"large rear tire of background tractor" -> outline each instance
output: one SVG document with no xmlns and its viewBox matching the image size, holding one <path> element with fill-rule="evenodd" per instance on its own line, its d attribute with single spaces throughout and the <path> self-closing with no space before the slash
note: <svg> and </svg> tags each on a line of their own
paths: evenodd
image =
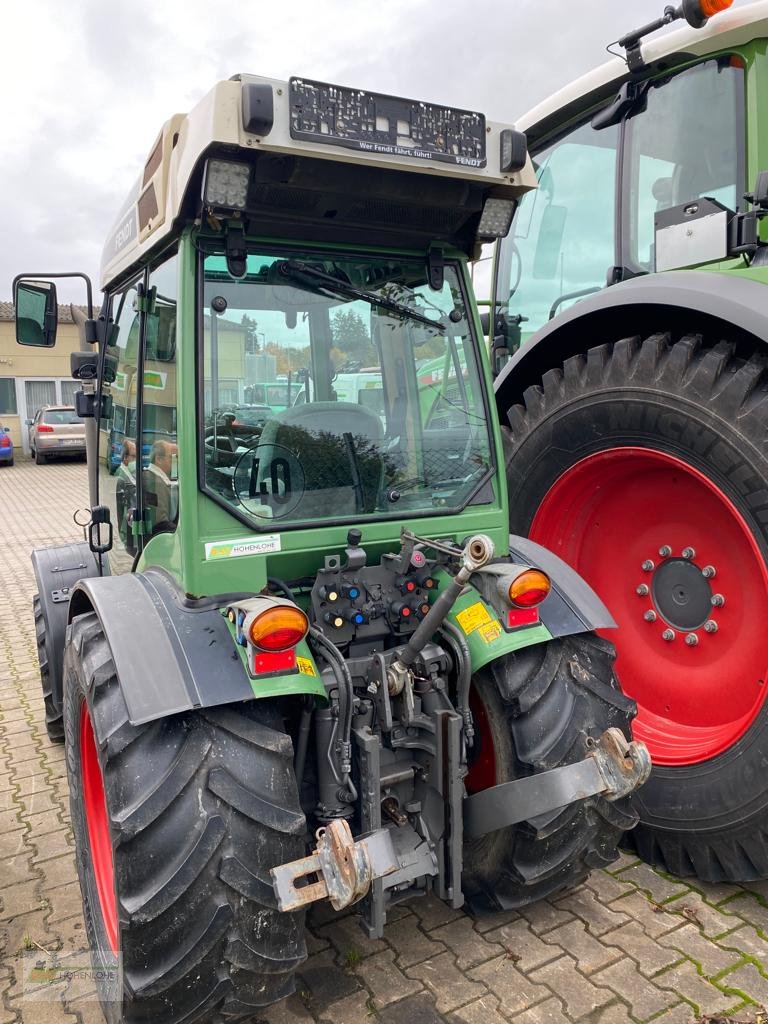
<svg viewBox="0 0 768 1024">
<path fill-rule="evenodd" d="M 302 915 L 277 912 L 268 869 L 304 854 L 305 819 L 300 808 L 292 762 L 292 745 L 275 710 L 263 701 L 183 714 L 137 727 L 130 724 L 106 638 L 94 613 L 75 618 L 66 650 L 64 711 L 71 810 L 86 925 L 95 965 L 104 968 L 99 985 L 103 1011 L 110 1024 L 125 1020 L 193 1024 L 254 1019 L 262 1008 L 292 992 L 294 968 L 306 957 Z M 119 951 L 122 964 L 112 966 Z"/>
<path fill-rule="evenodd" d="M 50 668 L 50 660 L 47 648 L 45 620 L 39 595 L 35 594 L 33 598 L 33 612 L 35 624 L 36 640 L 41 681 L 45 710 L 45 720 L 47 735 L 52 742 L 64 742 L 64 736 L 63 715 L 61 710 L 56 707 L 53 698 Z"/>
<path fill-rule="evenodd" d="M 672 342 L 668 333 L 600 345 L 546 373 L 540 386 L 527 389 L 523 405 L 512 408 L 506 438 L 512 532 L 527 534 L 565 559 L 591 583 L 617 620 L 617 671 L 624 691 L 638 702 L 634 736 L 647 744 L 655 765 L 650 780 L 636 795 L 641 824 L 627 839 L 643 858 L 677 875 L 696 875 L 707 881 L 746 881 L 768 876 L 768 701 L 768 644 L 764 641 L 768 613 L 768 374 L 764 355 L 739 352 L 725 341 L 706 347 L 699 336 L 689 335 Z"/>
<path fill-rule="evenodd" d="M 609 727 L 619 727 L 628 737 L 635 704 L 621 694 L 613 674 L 614 646 L 590 633 L 529 647 L 495 662 L 474 678 L 471 702 L 476 732 L 465 785 L 470 794 L 501 783 L 579 761 L 589 754 L 595 740 Z M 593 868 L 605 867 L 618 857 L 617 845 L 623 835 L 637 820 L 628 800 L 612 802 L 594 796 L 464 844 L 464 886 L 471 906 L 477 911 L 517 908 L 581 883 Z"/>
</svg>

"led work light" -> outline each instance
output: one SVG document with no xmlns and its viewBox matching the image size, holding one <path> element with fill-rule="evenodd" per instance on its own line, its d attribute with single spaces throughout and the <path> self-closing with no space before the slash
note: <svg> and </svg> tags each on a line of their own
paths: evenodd
<svg viewBox="0 0 768 1024">
<path fill-rule="evenodd" d="M 509 231 L 515 206 L 514 200 L 497 198 L 488 198 L 485 202 L 477 231 L 478 237 L 482 239 L 491 239 L 505 237 Z"/>
<path fill-rule="evenodd" d="M 206 165 L 203 193 L 203 200 L 206 205 L 219 209 L 234 210 L 245 210 L 251 169 L 249 164 L 219 159 L 209 159 Z"/>
</svg>

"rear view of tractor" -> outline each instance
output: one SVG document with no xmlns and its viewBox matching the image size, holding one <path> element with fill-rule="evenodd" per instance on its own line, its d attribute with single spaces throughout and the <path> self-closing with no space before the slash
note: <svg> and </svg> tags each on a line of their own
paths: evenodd
<svg viewBox="0 0 768 1024">
<path fill-rule="evenodd" d="M 630 738 L 635 706 L 617 687 L 612 644 L 595 633 L 614 626 L 609 611 L 575 572 L 541 546 L 510 534 L 501 437 L 495 418 L 489 368 L 467 269 L 480 241 L 506 232 L 515 200 L 536 186 L 522 136 L 475 113 L 308 81 L 279 82 L 247 75 L 219 84 L 189 113 L 166 122 L 104 248 L 101 310 L 82 321 L 82 351 L 73 355 L 78 413 L 86 419 L 91 499 L 84 543 L 35 552 L 37 633 L 49 736 L 65 740 L 80 887 L 107 1020 L 212 1023 L 248 1019 L 290 992 L 305 954 L 304 912 L 319 899 L 339 910 L 358 903 L 365 934 L 379 938 L 394 904 L 432 892 L 453 908 L 510 909 L 564 889 L 615 858 L 617 843 L 637 819 L 628 799 L 651 770 L 646 749 Z M 55 282 L 25 276 L 14 283 L 21 344 L 53 345 L 57 319 Z M 268 385 L 252 376 L 253 356 L 268 353 Z"/>
<path fill-rule="evenodd" d="M 623 687 L 639 704 L 635 732 L 649 747 L 655 768 L 637 803 L 641 820 L 631 839 L 641 856 L 677 874 L 717 881 L 768 877 L 768 644 L 764 633 L 768 612 L 768 240 L 768 127 L 764 97 L 768 88 L 768 3 L 746 4 L 725 12 L 730 0 L 687 0 L 613 45 L 614 59 L 540 104 L 516 124 L 527 136 L 540 188 L 520 200 L 511 231 L 496 249 L 493 320 L 496 401 L 504 436 L 512 529 L 552 549 L 587 579 L 617 618 L 618 673 Z M 675 20 L 689 24 L 664 31 Z"/>
</svg>

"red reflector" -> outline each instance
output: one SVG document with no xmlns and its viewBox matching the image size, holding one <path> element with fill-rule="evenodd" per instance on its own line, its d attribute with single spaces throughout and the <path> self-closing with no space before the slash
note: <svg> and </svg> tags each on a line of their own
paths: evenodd
<svg viewBox="0 0 768 1024">
<path fill-rule="evenodd" d="M 401 611 L 401 616 L 404 617 L 409 617 L 411 613 L 411 609 L 408 607 L 404 607 Z"/>
<path fill-rule="evenodd" d="M 509 610 L 508 615 L 508 628 L 514 629 L 539 623 L 539 615 L 538 608 L 514 608 Z"/>
<path fill-rule="evenodd" d="M 11 447 L 11 441 L 8 436 L 3 434 L 4 435 L 0 435 L 0 448 L 7 448 Z"/>
<path fill-rule="evenodd" d="M 42 433 L 54 433 L 54 427 L 44 424 L 38 424 L 35 431 L 39 434 Z"/>
<path fill-rule="evenodd" d="M 292 671 L 296 666 L 296 657 L 295 648 L 287 650 L 272 652 L 264 652 L 256 651 L 254 661 L 254 667 L 256 674 L 262 674 Z"/>
</svg>

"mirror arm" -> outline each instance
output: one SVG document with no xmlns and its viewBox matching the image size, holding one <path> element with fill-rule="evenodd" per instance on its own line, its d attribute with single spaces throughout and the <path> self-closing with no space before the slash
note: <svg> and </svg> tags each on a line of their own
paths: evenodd
<svg viewBox="0 0 768 1024">
<path fill-rule="evenodd" d="M 32 280 L 43 280 L 63 278 L 80 278 L 85 282 L 87 299 L 88 315 L 89 319 L 93 319 L 93 311 L 92 284 L 90 278 L 85 273 L 79 272 L 62 272 L 46 273 L 38 272 L 36 273 L 27 273 L 17 274 L 14 278 L 12 284 L 12 294 L 15 295 L 18 282 L 23 279 Z"/>
</svg>

